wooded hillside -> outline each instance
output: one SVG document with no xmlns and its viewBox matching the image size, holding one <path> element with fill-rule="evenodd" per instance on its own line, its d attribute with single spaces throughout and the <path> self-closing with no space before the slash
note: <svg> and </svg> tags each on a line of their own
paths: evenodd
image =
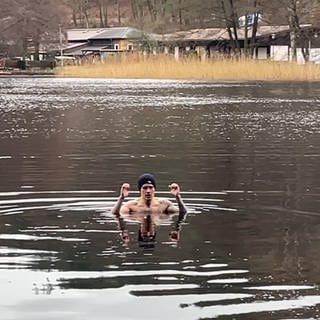
<svg viewBox="0 0 320 320">
<path fill-rule="evenodd" d="M 219 27 L 226 28 L 231 36 L 236 39 L 239 26 L 239 18 L 243 16 L 242 27 L 249 25 L 249 17 L 251 20 L 250 24 L 254 29 L 258 23 L 265 24 L 289 24 L 292 30 L 298 37 L 301 24 L 310 23 L 316 25 L 320 23 L 320 0 L 314 0 L 1 0 L 0 23 L 0 53 L 10 50 L 17 54 L 26 52 L 31 43 L 36 50 L 42 42 L 59 42 L 59 34 L 68 28 L 106 27 L 113 26 L 133 26 L 145 31 L 163 34 L 179 30 L 184 30 L 194 28 Z"/>
</svg>

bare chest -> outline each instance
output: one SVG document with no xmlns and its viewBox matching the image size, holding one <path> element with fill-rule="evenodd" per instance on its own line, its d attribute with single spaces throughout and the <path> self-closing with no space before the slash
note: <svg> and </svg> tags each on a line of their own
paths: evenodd
<svg viewBox="0 0 320 320">
<path fill-rule="evenodd" d="M 150 206 L 143 203 L 138 203 L 134 205 L 130 208 L 133 213 L 165 213 L 168 206 L 165 202 L 159 201 L 156 202 L 150 204 Z"/>
</svg>

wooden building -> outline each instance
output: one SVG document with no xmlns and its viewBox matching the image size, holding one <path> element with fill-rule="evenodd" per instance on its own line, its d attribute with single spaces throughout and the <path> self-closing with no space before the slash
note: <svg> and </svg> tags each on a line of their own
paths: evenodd
<svg viewBox="0 0 320 320">
<path fill-rule="evenodd" d="M 67 30 L 67 39 L 68 45 L 63 50 L 63 55 L 82 58 L 88 56 L 95 56 L 104 59 L 110 54 L 120 53 L 134 51 L 138 50 L 141 42 L 148 40 L 148 34 L 145 33 L 137 29 L 128 27 L 114 27 L 112 28 L 103 28 L 81 29 L 73 29 Z"/>
<path fill-rule="evenodd" d="M 170 34 L 156 35 L 156 39 L 158 43 L 161 52 L 174 54 L 177 59 L 182 55 L 194 55 L 198 56 L 202 59 L 213 58 L 217 55 L 224 55 L 228 56 L 232 54 L 231 49 L 231 40 L 226 29 L 218 28 L 208 28 L 206 29 L 196 29 L 176 32 Z M 280 26 L 259 26 L 257 31 L 253 57 L 257 59 L 269 59 L 279 61 L 281 60 L 286 61 L 290 60 L 292 55 L 291 44 L 290 29 L 288 25 Z M 310 61 L 320 64 L 320 30 L 310 25 L 303 25 L 301 31 L 302 31 L 300 39 L 297 39 L 297 52 L 298 62 L 304 63 L 304 59 L 302 53 L 302 48 L 307 48 L 310 52 Z M 240 47 L 240 51 L 244 52 L 245 44 L 245 32 L 243 28 L 238 28 L 238 38 Z M 247 38 L 250 42 L 251 32 L 249 28 Z"/>
<path fill-rule="evenodd" d="M 69 57 L 85 59 L 89 57 L 94 59 L 103 60 L 107 59 L 108 55 L 112 55 L 134 51 L 148 51 L 154 54 L 162 53 L 174 55 L 177 60 L 182 56 L 194 56 L 203 59 L 214 58 L 221 55 L 228 56 L 232 55 L 231 42 L 227 29 L 221 28 L 194 29 L 159 35 L 152 34 L 148 34 L 137 29 L 126 27 L 116 27 L 114 28 L 76 29 L 71 29 L 67 31 L 67 40 L 68 44 L 63 50 L 63 55 Z M 254 48 L 253 57 L 257 59 L 269 59 L 277 61 L 288 61 L 292 57 L 290 29 L 288 25 L 283 25 L 279 26 L 258 26 Z M 310 25 L 303 25 L 300 39 L 297 39 L 297 52 L 298 62 L 305 62 L 302 52 L 303 47 L 308 49 L 310 56 L 310 61 L 320 64 L 320 30 Z M 240 51 L 244 52 L 246 40 L 245 32 L 243 28 L 238 28 L 238 38 L 240 47 Z M 248 42 L 250 41 L 251 33 L 251 29 L 249 29 L 247 35 Z"/>
</svg>

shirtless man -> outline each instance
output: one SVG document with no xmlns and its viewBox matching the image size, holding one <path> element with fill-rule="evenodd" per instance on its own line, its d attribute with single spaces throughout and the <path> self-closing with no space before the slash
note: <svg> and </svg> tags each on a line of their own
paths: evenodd
<svg viewBox="0 0 320 320">
<path fill-rule="evenodd" d="M 177 201 L 178 207 L 176 206 L 170 201 L 166 199 L 157 198 L 155 195 L 156 186 L 156 182 L 154 176 L 150 174 L 146 173 L 139 177 L 138 182 L 138 189 L 140 192 L 140 197 L 134 200 L 129 201 L 123 204 L 124 200 L 128 195 L 130 186 L 128 183 L 124 183 L 121 187 L 120 192 L 120 196 L 112 211 L 113 215 L 128 215 L 136 213 L 140 213 L 149 214 L 155 213 L 176 214 L 176 213 L 185 214 L 187 210 L 182 200 L 180 193 L 180 186 L 176 183 L 171 183 L 169 186 L 170 191 Z"/>
<path fill-rule="evenodd" d="M 141 227 L 139 231 L 139 239 L 150 243 L 150 240 L 154 241 L 155 234 L 154 223 L 157 220 L 163 215 L 179 214 L 177 226 L 169 235 L 172 241 L 178 241 L 180 237 L 180 225 L 186 215 L 187 211 L 180 194 L 180 186 L 176 183 L 170 183 L 169 188 L 171 193 L 176 199 L 178 207 L 168 200 L 155 197 L 156 182 L 154 176 L 150 174 L 144 174 L 138 178 L 138 188 L 140 192 L 140 197 L 134 200 L 129 201 L 124 204 L 123 203 L 129 192 L 130 185 L 128 183 L 124 183 L 121 187 L 120 192 L 120 196 L 111 212 L 118 218 L 119 228 L 121 231 L 121 238 L 125 243 L 129 243 L 129 235 L 128 231 L 125 227 L 123 216 L 129 216 L 141 222 Z"/>
</svg>

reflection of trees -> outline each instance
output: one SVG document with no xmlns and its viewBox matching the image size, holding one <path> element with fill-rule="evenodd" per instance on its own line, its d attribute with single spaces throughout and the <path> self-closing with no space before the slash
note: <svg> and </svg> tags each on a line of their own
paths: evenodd
<svg viewBox="0 0 320 320">
<path fill-rule="evenodd" d="M 297 283 L 305 282 L 307 278 L 308 283 L 316 282 L 319 270 L 318 266 L 320 261 L 316 253 L 319 249 L 319 245 L 314 240 L 319 228 L 312 224 L 312 219 L 297 215 L 290 212 L 273 210 L 272 208 L 266 209 L 255 212 L 249 211 L 252 221 L 248 225 L 246 234 L 241 236 L 241 240 L 248 253 L 250 265 L 250 270 L 259 277 L 263 274 L 265 282 L 282 283 L 292 282 Z M 244 223 L 239 221 L 238 228 Z M 259 220 L 254 218 L 259 213 Z"/>
<path fill-rule="evenodd" d="M 312 220 L 298 217 L 290 217 L 286 224 L 282 223 L 283 231 L 282 229 L 283 234 L 282 239 L 279 239 L 279 244 L 275 253 L 275 257 L 274 266 L 275 270 L 279 272 L 280 281 L 286 281 L 296 279 L 297 281 L 304 282 L 307 277 L 309 281 L 317 282 L 317 275 L 319 271 L 317 253 L 319 249 L 319 245 L 314 242 L 315 233 L 317 233 L 319 228 L 314 228 L 312 225 Z"/>
</svg>

